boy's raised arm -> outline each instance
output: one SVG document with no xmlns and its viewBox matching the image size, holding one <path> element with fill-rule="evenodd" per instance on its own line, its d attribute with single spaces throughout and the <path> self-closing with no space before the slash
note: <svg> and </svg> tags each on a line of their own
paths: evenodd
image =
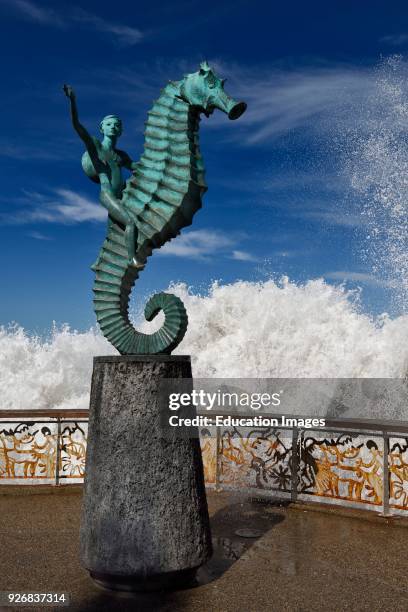
<svg viewBox="0 0 408 612">
<path fill-rule="evenodd" d="M 63 90 L 70 101 L 70 108 L 72 124 L 75 130 L 85 145 L 96 172 L 99 174 L 106 172 L 105 164 L 100 160 L 98 154 L 94 141 L 84 126 L 79 122 L 78 112 L 75 93 L 72 87 L 64 83 Z"/>
</svg>

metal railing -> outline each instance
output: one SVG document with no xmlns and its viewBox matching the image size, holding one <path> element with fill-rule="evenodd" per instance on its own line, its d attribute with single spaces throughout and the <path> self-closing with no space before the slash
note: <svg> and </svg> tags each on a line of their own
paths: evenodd
<svg viewBox="0 0 408 612">
<path fill-rule="evenodd" d="M 88 422 L 88 410 L 1 410 L 0 415 L 0 484 L 56 484 L 82 482 L 84 473 Z"/>
<path fill-rule="evenodd" d="M 408 512 L 408 422 L 361 419 L 330 419 L 325 419 L 325 426 L 317 428 L 285 427 L 252 428 L 218 427 L 215 432 L 216 442 L 215 446 L 216 464 L 213 476 L 207 474 L 207 482 L 218 489 L 238 489 L 264 496 L 280 496 L 293 502 L 311 500 L 321 503 L 331 503 L 380 511 L 384 516 Z M 256 416 L 279 420 L 281 415 L 256 412 Z M 254 413 L 242 412 L 232 415 L 240 418 L 253 417 Z M 211 416 L 231 416 L 226 412 L 211 412 Z"/>
<path fill-rule="evenodd" d="M 278 496 L 294 502 L 307 500 L 375 510 L 385 515 L 408 512 L 408 422 L 382 421 L 350 419 L 326 419 L 325 427 L 321 428 L 260 427 L 250 432 L 248 428 L 231 427 L 201 428 L 200 433 L 206 484 L 219 489 L 236 489 L 267 497 Z M 2 410 L 0 414 L 0 485 L 27 484 L 49 484 L 62 485 L 82 482 L 84 474 L 88 418 L 88 410 Z M 229 413 L 212 411 L 211 416 L 253 417 L 254 413 Z M 257 412 L 256 416 L 273 419 L 280 416 Z"/>
</svg>

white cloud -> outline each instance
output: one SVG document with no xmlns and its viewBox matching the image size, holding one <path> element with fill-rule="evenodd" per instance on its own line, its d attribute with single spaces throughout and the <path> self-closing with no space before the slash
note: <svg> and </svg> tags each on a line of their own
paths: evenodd
<svg viewBox="0 0 408 612">
<path fill-rule="evenodd" d="M 54 239 L 51 237 L 36 231 L 32 231 L 27 233 L 28 236 L 37 240 L 44 241 L 50 241 Z"/>
<path fill-rule="evenodd" d="M 23 195 L 13 201 L 21 207 L 16 213 L 3 213 L 0 217 L 1 222 L 7 224 L 20 224 L 47 223 L 72 224 L 84 222 L 102 222 L 107 220 L 107 210 L 100 204 L 90 200 L 85 196 L 64 188 L 57 188 L 49 195 L 23 190 Z M 219 230 L 191 230 L 183 233 L 175 239 L 167 243 L 156 252 L 160 255 L 182 257 L 204 261 L 209 260 L 213 257 L 226 257 L 242 261 L 258 261 L 255 257 L 245 251 L 234 249 L 241 240 L 247 237 L 242 233 L 228 236 Z M 33 230 L 29 235 L 38 240 L 50 240 L 51 238 Z"/>
<path fill-rule="evenodd" d="M 365 221 L 363 216 L 355 214 L 349 214 L 346 212 L 328 212 L 313 211 L 309 212 L 305 212 L 302 216 L 310 219 L 314 219 L 318 222 L 334 226 L 340 226 L 344 227 L 355 228 L 360 227 L 365 225 Z"/>
<path fill-rule="evenodd" d="M 231 258 L 239 261 L 243 261 L 254 262 L 258 261 L 258 258 L 254 256 L 247 252 L 239 250 L 233 250 L 232 253 Z"/>
<path fill-rule="evenodd" d="M 303 253 L 301 251 L 289 250 L 284 250 L 280 251 L 277 251 L 272 254 L 276 257 L 288 258 L 293 257 Z"/>
<path fill-rule="evenodd" d="M 60 198 L 60 203 L 52 204 L 52 206 L 58 216 L 59 215 L 68 222 L 99 221 L 105 221 L 107 217 L 107 211 L 101 205 L 89 200 L 85 197 L 66 189 L 57 189 L 56 193 Z"/>
<path fill-rule="evenodd" d="M 17 160 L 48 160 L 52 161 L 61 160 L 66 160 L 68 156 L 66 150 L 62 148 L 60 144 L 52 143 L 51 144 L 43 142 L 42 146 L 37 145 L 14 143 L 7 142 L 6 140 L 0 140 L 0 156 Z"/>
<path fill-rule="evenodd" d="M 71 28 L 75 26 L 81 25 L 99 32 L 110 34 L 115 42 L 121 45 L 127 45 L 131 46 L 140 42 L 144 35 L 138 28 L 133 27 L 108 21 L 97 15 L 88 12 L 80 8 L 73 7 L 72 9 L 59 12 L 53 9 L 42 7 L 30 0 L 2 0 L 2 4 L 8 6 L 11 10 L 19 15 L 23 18 L 34 22 L 40 25 L 46 25 L 59 28 Z"/>
<path fill-rule="evenodd" d="M 371 274 L 359 272 L 337 271 L 333 271 L 325 274 L 323 276 L 328 279 L 333 280 L 359 282 L 370 285 L 380 287 L 392 288 L 396 285 L 391 281 L 389 281 L 375 277 Z"/>
<path fill-rule="evenodd" d="M 244 100 L 248 105 L 248 109 L 239 120 L 240 126 L 239 131 L 233 125 L 229 130 L 232 138 L 238 138 L 246 144 L 266 143 L 270 140 L 299 128 L 320 130 L 324 121 L 326 131 L 336 125 L 347 125 L 350 121 L 350 104 L 356 113 L 359 104 L 375 86 L 375 77 L 370 69 L 351 65 L 329 65 L 307 66 L 293 70 L 283 69 L 275 66 L 255 69 L 241 66 L 217 65 L 217 72 L 229 79 L 226 89 L 236 99 Z M 207 124 L 218 127 L 225 127 L 225 118 L 218 114 Z M 216 65 L 220 62 L 209 62 Z"/>
<path fill-rule="evenodd" d="M 227 236 L 218 230 L 197 230 L 183 233 L 174 240 L 164 245 L 158 252 L 162 255 L 170 255 L 182 257 L 188 257 L 196 259 L 206 259 L 227 249 L 231 249 L 237 241 Z"/>
<path fill-rule="evenodd" d="M 90 200 L 84 196 L 70 190 L 60 188 L 53 191 L 52 195 L 48 195 L 36 192 L 23 191 L 24 197 L 16 198 L 15 202 L 21 206 L 20 210 L 15 213 L 2 213 L 2 222 L 10 224 L 19 224 L 41 222 L 69 224 L 87 221 L 92 221 L 96 222 L 105 221 L 107 217 L 107 212 L 103 206 Z"/>
<path fill-rule="evenodd" d="M 164 245 L 157 253 L 164 256 L 173 255 L 177 257 L 186 257 L 203 261 L 207 261 L 215 257 L 224 257 L 241 261 L 258 261 L 258 259 L 249 253 L 239 250 L 235 248 L 245 236 L 243 234 L 227 235 L 218 230 L 192 230 L 184 232 L 174 240 Z"/>
<path fill-rule="evenodd" d="M 41 24 L 51 25 L 60 27 L 64 25 L 63 19 L 52 9 L 41 7 L 34 3 L 28 0 L 11 0 L 13 1 L 3 0 L 4 4 L 9 4 L 24 17 Z"/>
<path fill-rule="evenodd" d="M 408 34 L 406 33 L 398 33 L 400 34 L 396 34 L 386 35 L 380 38 L 380 41 L 392 46 L 400 46 L 408 42 Z"/>
<path fill-rule="evenodd" d="M 100 32 L 111 34 L 116 37 L 118 43 L 131 46 L 140 42 L 143 38 L 143 34 L 139 29 L 128 26 L 109 22 L 96 15 L 87 12 L 81 9 L 78 9 L 73 13 L 72 20 L 89 26 Z"/>
<path fill-rule="evenodd" d="M 314 166 L 307 171 L 292 170 L 291 168 L 283 169 L 277 174 L 263 178 L 262 185 L 269 190 L 276 192 L 281 190 L 285 192 L 290 191 L 303 192 L 308 193 L 316 191 L 321 192 L 328 192 L 332 195 L 344 193 L 345 181 L 344 176 L 329 171 L 321 172 L 321 168 Z M 260 177 L 258 175 L 253 177 L 254 182 L 257 181 L 259 186 Z M 253 184 L 250 189 L 253 189 Z"/>
<path fill-rule="evenodd" d="M 241 240 L 248 237 L 241 233 L 232 235 L 227 235 L 219 230 L 191 230 L 182 233 L 174 240 L 165 244 L 157 253 L 164 256 L 173 256 L 190 258 L 203 261 L 209 260 L 215 257 L 224 257 L 241 261 L 255 262 L 259 259 L 245 251 L 239 250 L 235 248 Z"/>
<path fill-rule="evenodd" d="M 23 196 L 15 199 L 14 203 L 19 205 L 20 209 L 14 213 L 3 213 L 0 217 L 0 222 L 8 224 L 58 223 L 63 224 L 74 224 L 84 222 L 102 222 L 107 220 L 107 210 L 100 204 L 90 200 L 85 196 L 64 188 L 57 188 L 49 195 L 23 190 Z M 235 249 L 240 240 L 247 237 L 242 233 L 238 233 L 233 236 L 225 234 L 219 230 L 191 230 L 183 233 L 175 239 L 167 243 L 157 251 L 159 255 L 168 256 L 184 257 L 197 260 L 210 260 L 213 256 L 226 257 L 243 261 L 256 261 L 256 259 L 247 252 Z M 47 236 L 34 231 L 30 233 L 30 236 L 39 240 L 49 240 Z"/>
</svg>

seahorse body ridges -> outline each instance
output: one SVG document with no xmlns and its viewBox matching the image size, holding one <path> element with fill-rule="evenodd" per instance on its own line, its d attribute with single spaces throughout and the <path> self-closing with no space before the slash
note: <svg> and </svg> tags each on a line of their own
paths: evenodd
<svg viewBox="0 0 408 612">
<path fill-rule="evenodd" d="M 144 153 L 126 184 L 121 202 L 133 219 L 137 228 L 137 247 L 136 258 L 143 264 L 152 251 L 178 235 L 181 228 L 191 225 L 194 214 L 202 205 L 201 198 L 207 188 L 204 181 L 204 167 L 199 148 L 198 134 L 200 117 L 196 109 L 177 97 L 179 93 L 179 83 L 171 82 L 162 90 L 161 95 L 149 112 L 146 124 Z M 128 307 L 131 290 L 138 276 L 137 268 L 128 265 L 128 258 L 124 238 L 124 229 L 110 219 L 108 227 L 108 234 L 95 267 L 94 302 L 97 319 L 102 331 L 108 340 L 123 354 L 140 354 L 169 353 L 179 344 L 187 328 L 187 315 L 182 301 L 174 295 L 163 293 L 155 294 L 148 302 L 145 308 L 145 318 L 151 321 L 161 309 L 164 313 L 165 321 L 161 328 L 153 334 L 142 334 L 135 329 L 129 320 Z"/>
</svg>

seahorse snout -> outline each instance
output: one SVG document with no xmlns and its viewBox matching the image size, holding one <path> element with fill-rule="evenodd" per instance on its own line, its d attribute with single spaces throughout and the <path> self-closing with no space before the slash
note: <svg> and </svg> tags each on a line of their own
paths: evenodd
<svg viewBox="0 0 408 612">
<path fill-rule="evenodd" d="M 232 120 L 238 119 L 245 111 L 248 105 L 244 102 L 237 102 L 239 103 L 234 103 L 234 104 L 228 113 L 228 118 Z"/>
<path fill-rule="evenodd" d="M 226 113 L 229 119 L 234 120 L 239 118 L 245 111 L 247 107 L 246 103 L 241 101 L 239 102 L 230 97 L 223 89 L 219 89 L 216 96 L 213 99 L 213 106 Z"/>
</svg>

